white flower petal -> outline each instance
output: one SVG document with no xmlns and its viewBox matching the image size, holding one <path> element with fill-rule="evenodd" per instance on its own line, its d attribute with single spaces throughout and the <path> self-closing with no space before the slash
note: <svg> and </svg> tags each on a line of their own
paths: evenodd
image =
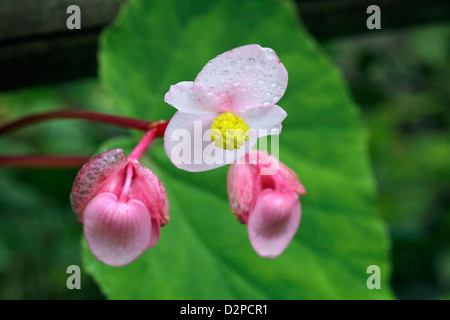
<svg viewBox="0 0 450 320">
<path fill-rule="evenodd" d="M 173 117 L 170 121 L 166 129 L 164 139 L 164 145 L 166 153 L 174 165 L 179 168 L 187 171 L 198 172 L 214 169 L 233 162 L 244 155 L 252 149 L 256 143 L 257 137 L 253 130 L 249 130 L 249 139 L 238 149 L 231 151 L 220 148 L 214 146 L 214 142 L 210 140 L 209 133 L 212 121 L 217 115 L 196 115 L 184 113 L 179 111 Z"/>
<path fill-rule="evenodd" d="M 210 114 L 217 113 L 219 107 L 212 93 L 207 91 L 202 85 L 192 82 L 184 81 L 171 86 L 169 91 L 165 95 L 164 101 L 182 112 L 193 114 Z"/>
<path fill-rule="evenodd" d="M 262 137 L 267 135 L 278 134 L 281 132 L 281 125 L 282 121 L 286 118 L 287 114 L 280 106 L 274 105 L 274 106 L 259 108 L 255 108 L 238 114 L 246 123 L 252 129 L 256 130 L 257 136 Z"/>
<path fill-rule="evenodd" d="M 222 110 L 243 111 L 251 108 L 265 106 L 272 106 L 280 100 L 286 89 L 288 80 L 288 75 L 285 68 L 274 51 L 269 48 L 263 48 L 257 44 L 253 44 L 236 48 L 228 51 L 211 60 L 198 75 L 194 82 L 202 85 L 209 91 L 213 93 Z"/>
</svg>

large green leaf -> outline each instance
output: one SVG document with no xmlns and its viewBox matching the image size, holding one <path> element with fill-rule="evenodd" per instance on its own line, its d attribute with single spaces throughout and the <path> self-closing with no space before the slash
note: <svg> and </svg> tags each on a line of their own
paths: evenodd
<svg viewBox="0 0 450 320">
<path fill-rule="evenodd" d="M 374 209 L 375 189 L 367 155 L 367 135 L 360 123 L 358 112 L 339 74 L 299 23 L 294 6 L 287 1 L 207 1 L 154 1 L 134 0 L 126 6 L 117 22 L 103 35 L 100 59 L 102 80 L 117 103 L 117 113 L 154 120 L 170 118 L 176 111 L 162 100 L 170 85 L 182 81 L 192 81 L 207 61 L 224 51 L 253 42 L 274 49 L 289 72 L 289 84 L 285 95 L 279 103 L 288 113 L 280 139 L 280 159 L 297 172 L 309 194 L 302 196 L 302 219 L 298 233 L 284 253 L 275 260 L 262 259 L 254 253 L 249 243 L 245 226 L 239 224 L 230 211 L 226 191 L 226 167 L 203 173 L 189 173 L 175 168 L 164 153 L 161 141 L 154 143 L 146 164 L 154 170 L 166 186 L 171 208 L 171 223 L 163 228 L 160 242 L 136 261 L 122 268 L 113 268 L 96 261 L 85 247 L 85 266 L 110 298 L 147 299 L 384 299 L 393 297 L 390 289 L 389 240 L 385 226 Z M 369 290 L 366 285 L 368 265 L 378 265 L 381 269 L 381 289 Z M 115 140 L 108 143 L 108 147 L 121 147 L 129 151 L 134 141 Z"/>
</svg>

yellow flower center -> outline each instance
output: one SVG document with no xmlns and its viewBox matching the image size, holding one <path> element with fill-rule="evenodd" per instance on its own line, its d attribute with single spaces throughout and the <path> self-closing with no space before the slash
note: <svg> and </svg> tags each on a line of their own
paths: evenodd
<svg viewBox="0 0 450 320">
<path fill-rule="evenodd" d="M 223 149 L 232 151 L 232 150 L 240 148 L 244 143 L 245 141 L 249 139 L 248 134 L 249 127 L 242 118 L 236 115 L 232 111 L 228 111 L 217 116 L 213 121 L 211 125 L 211 129 L 210 134 L 211 141 L 215 141 L 214 145 Z"/>
</svg>

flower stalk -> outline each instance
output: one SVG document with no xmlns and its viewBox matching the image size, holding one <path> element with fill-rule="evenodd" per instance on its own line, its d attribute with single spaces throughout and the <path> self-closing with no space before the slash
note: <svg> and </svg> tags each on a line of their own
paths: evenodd
<svg viewBox="0 0 450 320">
<path fill-rule="evenodd" d="M 54 119 L 79 119 L 102 123 L 110 124 L 147 132 L 144 136 L 130 156 L 130 160 L 137 161 L 150 144 L 155 138 L 164 136 L 168 121 L 161 120 L 159 121 L 147 121 L 138 119 L 81 110 L 59 110 L 24 117 L 6 124 L 0 127 L 0 135 L 4 134 L 22 127 L 43 121 Z M 19 155 L 17 156 L 0 156 L 0 167 L 27 168 L 79 168 L 92 157 L 88 155 L 58 156 L 50 155 Z"/>
<path fill-rule="evenodd" d="M 21 168 L 79 168 L 92 157 L 89 155 L 61 156 L 39 155 L 21 155 L 17 156 L 0 156 L 0 167 Z"/>
<path fill-rule="evenodd" d="M 0 127 L 0 135 L 4 134 L 11 131 L 28 125 L 47 120 L 56 119 L 80 119 L 103 123 L 109 124 L 142 131 L 147 131 L 158 122 L 147 121 L 139 119 L 125 117 L 93 112 L 81 110 L 57 110 L 59 111 L 54 111 L 27 116 L 4 125 Z"/>
</svg>

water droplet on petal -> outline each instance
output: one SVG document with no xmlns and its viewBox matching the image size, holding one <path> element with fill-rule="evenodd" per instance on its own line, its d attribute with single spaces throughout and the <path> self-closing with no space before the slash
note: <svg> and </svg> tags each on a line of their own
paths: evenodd
<svg viewBox="0 0 450 320">
<path fill-rule="evenodd" d="M 248 64 L 249 63 L 252 63 L 256 60 L 254 58 L 250 57 L 248 58 L 247 59 Z"/>
</svg>

